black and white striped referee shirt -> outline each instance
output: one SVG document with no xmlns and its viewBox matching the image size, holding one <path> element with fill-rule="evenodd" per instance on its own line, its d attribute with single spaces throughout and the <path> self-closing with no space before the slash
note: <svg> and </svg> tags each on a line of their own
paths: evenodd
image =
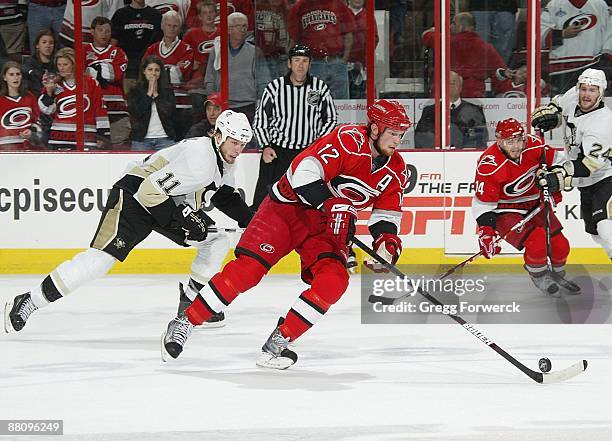
<svg viewBox="0 0 612 441">
<path fill-rule="evenodd" d="M 304 84 L 300 86 L 293 86 L 288 74 L 272 81 L 267 85 L 256 112 L 253 125 L 255 134 L 261 147 L 272 145 L 287 149 L 303 149 L 309 146 L 316 139 L 331 132 L 337 123 L 337 115 L 330 91 L 325 82 L 309 75 Z"/>
</svg>

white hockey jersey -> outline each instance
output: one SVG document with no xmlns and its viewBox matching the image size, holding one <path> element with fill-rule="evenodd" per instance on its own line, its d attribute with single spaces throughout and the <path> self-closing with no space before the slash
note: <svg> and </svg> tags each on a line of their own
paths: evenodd
<svg viewBox="0 0 612 441">
<path fill-rule="evenodd" d="M 607 177 L 612 175 L 612 111 L 605 104 L 597 109 L 583 114 L 578 107 L 578 90 L 573 87 L 564 94 L 553 99 L 562 109 L 565 147 L 568 158 L 573 161 L 575 170 L 588 168 L 589 175 L 585 177 L 576 177 L 572 179 L 572 186 L 583 187 L 592 185 Z"/>
<path fill-rule="evenodd" d="M 560 74 L 583 69 L 596 63 L 603 52 L 610 53 L 612 41 L 610 19 L 607 3 L 603 0 L 553 0 L 542 10 L 541 19 L 541 37 L 543 47 L 551 47 L 549 59 L 549 71 L 551 75 Z M 580 33 L 572 38 L 562 38 L 561 31 L 571 25 L 581 25 Z"/>
<path fill-rule="evenodd" d="M 92 42 L 91 24 L 94 19 L 99 16 L 105 17 L 111 19 L 113 15 L 116 11 L 124 6 L 123 0 L 82 0 L 81 6 L 83 42 Z M 67 0 L 66 7 L 59 36 L 70 42 L 74 43 L 74 5 L 73 0 Z"/>
<path fill-rule="evenodd" d="M 196 210 L 202 207 L 203 202 L 208 203 L 217 190 L 223 186 L 235 187 L 235 164 L 229 164 L 222 160 L 210 138 L 204 137 L 187 139 L 153 154 L 127 172 L 127 175 L 137 176 L 145 178 L 134 194 L 135 199 L 146 209 L 156 206 L 171 197 L 177 205 L 184 202 Z"/>
</svg>

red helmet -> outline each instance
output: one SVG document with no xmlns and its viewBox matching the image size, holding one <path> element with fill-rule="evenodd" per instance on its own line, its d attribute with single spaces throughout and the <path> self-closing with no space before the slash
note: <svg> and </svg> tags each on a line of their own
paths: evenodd
<svg viewBox="0 0 612 441">
<path fill-rule="evenodd" d="M 381 133 L 382 133 L 386 127 L 396 131 L 405 131 L 410 128 L 412 124 L 406 113 L 404 108 L 399 102 L 385 99 L 380 99 L 375 101 L 372 105 L 368 107 L 367 116 L 370 123 L 375 123 Z"/>
<path fill-rule="evenodd" d="M 497 138 L 501 139 L 505 139 L 517 137 L 524 137 L 525 131 L 521 123 L 513 118 L 507 118 L 499 121 L 497 125 L 495 134 Z"/>
</svg>

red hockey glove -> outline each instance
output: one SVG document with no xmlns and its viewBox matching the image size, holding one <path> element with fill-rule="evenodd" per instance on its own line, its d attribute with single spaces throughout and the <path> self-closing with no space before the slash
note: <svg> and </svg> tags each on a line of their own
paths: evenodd
<svg viewBox="0 0 612 441">
<path fill-rule="evenodd" d="M 498 235 L 496 231 L 489 225 L 479 227 L 478 232 L 478 238 L 480 249 L 485 258 L 489 259 L 500 252 L 501 248 L 496 241 Z"/>
<path fill-rule="evenodd" d="M 389 263 L 393 265 L 398 261 L 402 251 L 402 244 L 401 240 L 397 235 L 388 233 L 383 233 L 376 238 L 373 243 L 373 250 L 381 257 Z M 364 264 L 373 271 L 377 273 L 387 273 L 390 271 L 377 261 L 372 259 L 364 260 Z"/>
<path fill-rule="evenodd" d="M 326 224 L 327 233 L 334 237 L 341 249 L 346 248 L 354 235 L 355 231 L 355 224 L 357 216 L 356 210 L 349 199 L 345 198 L 333 197 L 326 200 L 323 204 L 323 211 L 325 214 L 324 220 Z"/>
</svg>

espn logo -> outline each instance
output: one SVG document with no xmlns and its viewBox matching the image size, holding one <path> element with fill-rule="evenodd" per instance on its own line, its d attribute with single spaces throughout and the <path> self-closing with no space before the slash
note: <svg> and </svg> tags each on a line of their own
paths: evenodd
<svg viewBox="0 0 612 441">
<path fill-rule="evenodd" d="M 403 200 L 403 213 L 399 235 L 406 235 L 410 234 L 417 235 L 424 235 L 428 234 L 428 225 L 436 221 L 450 221 L 450 235 L 460 235 L 464 234 L 466 213 L 472 206 L 472 196 L 405 196 Z M 367 227 L 367 222 L 371 214 L 371 210 L 358 211 L 358 218 L 356 232 L 357 235 L 368 235 L 369 231 Z"/>
</svg>

